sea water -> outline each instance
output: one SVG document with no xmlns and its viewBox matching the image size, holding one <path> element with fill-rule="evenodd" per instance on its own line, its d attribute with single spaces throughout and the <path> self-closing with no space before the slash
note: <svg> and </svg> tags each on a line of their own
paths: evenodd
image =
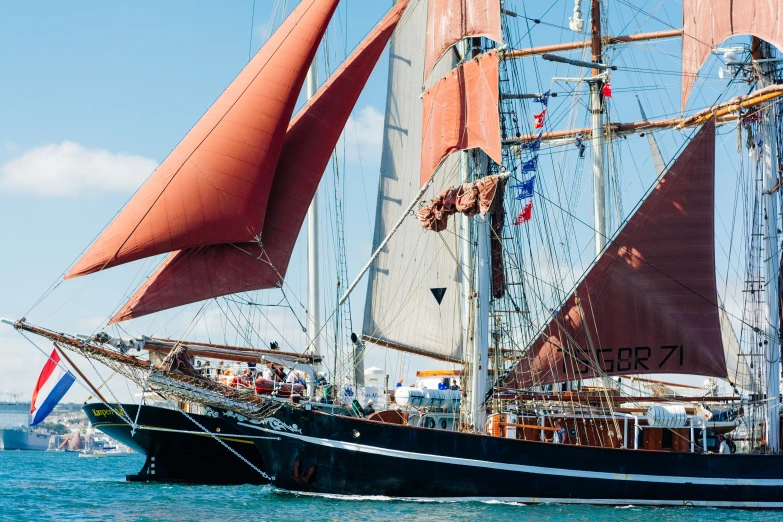
<svg viewBox="0 0 783 522">
<path fill-rule="evenodd" d="M 239 521 L 292 520 L 300 522 L 324 520 L 349 521 L 414 521 L 435 520 L 470 521 L 516 520 L 542 522 L 620 521 L 625 522 L 704 522 L 783 521 L 783 512 L 771 512 L 686 508 L 603 507 L 563 505 L 530 505 L 496 502 L 418 502 L 379 498 L 354 497 L 342 498 L 297 495 L 259 486 L 201 486 L 127 483 L 124 476 L 137 472 L 145 461 L 142 455 L 101 458 L 80 458 L 74 453 L 0 451 L 0 520 L 18 521 L 115 520 L 123 521 L 160 520 L 186 521 L 195 520 Z M 240 462 L 227 461 L 226 466 L 244 465 Z"/>
</svg>

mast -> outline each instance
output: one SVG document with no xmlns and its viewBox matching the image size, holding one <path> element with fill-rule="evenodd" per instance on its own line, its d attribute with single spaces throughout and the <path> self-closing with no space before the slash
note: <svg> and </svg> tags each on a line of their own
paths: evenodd
<svg viewBox="0 0 783 522">
<path fill-rule="evenodd" d="M 596 258 L 600 255 L 606 243 L 607 232 L 606 225 L 606 198 L 604 156 L 604 135 L 602 90 L 604 83 L 599 69 L 593 69 L 590 84 L 590 104 L 592 139 L 591 138 L 592 150 L 594 191 L 594 221 Z M 592 63 L 601 63 L 602 58 L 601 21 L 600 0 L 591 0 L 591 29 L 592 37 L 591 44 Z"/>
<path fill-rule="evenodd" d="M 473 305 L 473 279 L 474 275 L 473 266 L 472 248 L 474 241 L 470 218 L 464 214 L 460 214 L 460 227 L 462 232 L 461 253 L 461 269 L 463 306 L 462 310 L 463 318 L 462 322 L 464 330 L 463 345 L 466 351 L 470 348 L 470 362 L 477 360 L 473 349 L 475 311 Z M 466 425 L 472 424 L 475 417 L 474 385 L 477 372 L 475 366 L 471 366 L 470 374 L 471 380 L 469 388 L 466 382 L 462 383 L 467 399 L 465 403 L 469 407 Z M 468 151 L 460 151 L 460 180 L 462 184 L 469 183 L 471 179 Z M 469 49 L 468 40 L 463 40 L 459 45 L 460 55 L 465 57 Z"/>
<path fill-rule="evenodd" d="M 472 421 L 475 431 L 483 432 L 486 416 L 485 400 L 487 384 L 489 323 L 490 287 L 490 229 L 489 225 L 490 213 L 485 216 L 476 215 L 476 252 L 475 275 L 474 318 L 472 355 L 471 410 Z"/>
<path fill-rule="evenodd" d="M 462 235 L 460 263 L 461 263 L 462 294 L 463 302 L 462 310 L 463 320 L 463 346 L 467 355 L 469 348 L 471 356 L 467 361 L 474 361 L 475 357 L 473 353 L 474 325 L 473 290 L 473 260 L 472 256 L 473 234 L 470 219 L 466 214 L 460 214 L 460 227 Z M 476 369 L 472 368 L 470 372 L 471 380 L 470 387 L 464 380 L 462 384 L 468 399 L 465 403 L 469 408 L 465 424 L 470 425 L 473 421 L 475 413 L 473 384 L 475 380 Z M 468 151 L 461 151 L 460 156 L 460 179 L 463 184 L 470 182 L 470 169 L 468 161 Z M 462 56 L 468 46 L 463 42 L 460 46 Z"/>
<path fill-rule="evenodd" d="M 764 309 L 766 332 L 766 337 L 764 341 L 766 385 L 766 438 L 768 450 L 773 453 L 778 453 L 780 445 L 780 426 L 779 422 L 781 354 L 777 339 L 779 330 L 779 303 L 778 272 L 780 255 L 778 245 L 778 197 L 777 192 L 778 178 L 775 124 L 776 104 L 769 104 L 762 109 L 761 134 L 761 150 L 758 155 L 762 176 L 762 196 L 764 216 L 764 230 L 765 246 L 763 255 L 766 290 L 766 297 Z M 765 60 L 772 57 L 772 46 L 766 41 L 753 37 L 752 44 L 754 62 L 761 59 L 759 83 L 762 88 L 774 83 L 774 64 Z"/>
<path fill-rule="evenodd" d="M 307 216 L 308 224 L 307 247 L 308 271 L 308 295 L 309 327 L 312 356 L 320 355 L 320 299 L 319 290 L 320 286 L 319 267 L 319 223 L 318 212 L 319 190 L 317 189 L 309 207 Z M 314 96 L 317 90 L 317 54 L 313 60 L 308 71 L 306 81 L 306 96 L 308 101 Z"/>
<path fill-rule="evenodd" d="M 471 380 L 469 398 L 469 422 L 475 431 L 483 432 L 486 416 L 486 409 L 484 405 L 487 383 L 489 325 L 490 267 L 490 232 L 489 221 L 490 217 L 489 213 L 483 217 L 479 214 L 475 216 L 476 226 L 471 228 L 470 218 L 462 215 L 462 226 L 467 235 L 463 241 L 462 253 L 463 257 L 463 269 L 472 279 L 472 285 L 469 281 L 464 290 L 466 297 L 465 309 L 467 314 L 467 333 L 465 347 L 470 347 Z M 478 164 L 471 165 L 470 152 L 462 151 L 460 164 L 463 184 L 469 182 L 476 178 L 472 174 L 473 168 L 484 166 L 489 158 L 482 152 L 475 152 L 474 158 L 478 158 Z M 469 38 L 462 42 L 462 56 L 475 56 L 481 52 L 480 38 Z M 476 258 L 474 263 L 471 250 L 474 245 Z"/>
</svg>

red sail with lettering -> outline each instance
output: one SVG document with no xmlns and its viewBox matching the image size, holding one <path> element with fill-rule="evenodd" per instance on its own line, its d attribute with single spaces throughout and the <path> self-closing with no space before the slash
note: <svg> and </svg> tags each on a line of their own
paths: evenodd
<svg viewBox="0 0 783 522">
<path fill-rule="evenodd" d="M 498 164 L 502 163 L 502 155 L 500 131 L 498 70 L 499 56 L 497 50 L 483 54 L 457 67 L 446 76 L 435 83 L 425 92 L 423 101 L 422 141 L 420 180 L 422 186 L 427 182 L 443 160 L 451 153 L 472 148 L 480 148 Z"/>
<path fill-rule="evenodd" d="M 92 273 L 109 267 L 176 250 L 222 243 L 251 241 L 261 234 L 276 166 L 288 125 L 310 64 L 339 0 L 303 0 L 276 32 L 164 161 L 67 274 L 66 279 Z"/>
<path fill-rule="evenodd" d="M 783 49 L 783 2 L 776 0 L 683 0 L 682 76 L 682 97 L 681 104 L 684 111 L 698 72 L 715 47 L 731 36 L 747 34 L 755 36 L 769 42 L 779 49 Z"/>
<path fill-rule="evenodd" d="M 661 373 L 727 377 L 727 370 L 722 342 L 716 282 L 714 233 L 715 124 L 711 121 L 701 128 L 657 185 L 606 249 L 584 279 L 533 343 L 526 355 L 512 370 L 506 380 L 508 386 L 519 388 L 606 375 Z"/>
<path fill-rule="evenodd" d="M 279 286 L 287 270 L 294 246 L 308 209 L 333 150 L 360 94 L 408 4 L 408 0 L 400 0 L 305 106 L 292 122 L 286 135 L 272 187 L 260 245 L 256 242 L 224 244 L 182 250 L 171 254 L 113 318 L 111 322 L 117 322 L 167 309 L 224 295 Z"/>
</svg>

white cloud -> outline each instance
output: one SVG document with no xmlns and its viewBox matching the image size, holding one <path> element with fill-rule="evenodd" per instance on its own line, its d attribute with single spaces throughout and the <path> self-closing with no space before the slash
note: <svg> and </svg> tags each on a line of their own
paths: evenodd
<svg viewBox="0 0 783 522">
<path fill-rule="evenodd" d="M 136 190 L 154 170 L 159 163 L 155 160 L 136 155 L 121 153 L 113 153 L 103 149 L 86 147 L 71 141 L 64 141 L 58 144 L 52 144 L 30 149 L 0 165 L 0 190 L 9 192 L 29 194 L 47 197 L 67 197 L 99 194 L 109 192 L 130 192 Z"/>
<path fill-rule="evenodd" d="M 384 115 L 373 106 L 365 106 L 350 117 L 345 128 L 344 137 L 346 141 L 346 154 L 349 161 L 360 162 L 365 166 L 380 162 L 382 145 L 384 121 Z"/>
</svg>

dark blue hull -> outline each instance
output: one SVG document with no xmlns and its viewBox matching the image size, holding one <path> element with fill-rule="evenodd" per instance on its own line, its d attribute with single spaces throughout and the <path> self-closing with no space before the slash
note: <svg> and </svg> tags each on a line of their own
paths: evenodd
<svg viewBox="0 0 783 522">
<path fill-rule="evenodd" d="M 410 498 L 451 498 L 510 499 L 528 502 L 554 502 L 608 504 L 689 505 L 754 508 L 783 508 L 783 456 L 728 455 L 613 449 L 534 442 L 380 423 L 285 406 L 263 423 L 228 419 L 247 435 L 273 435 L 273 439 L 259 439 L 255 441 L 275 485 L 286 490 L 347 495 L 379 495 Z"/>
</svg>

